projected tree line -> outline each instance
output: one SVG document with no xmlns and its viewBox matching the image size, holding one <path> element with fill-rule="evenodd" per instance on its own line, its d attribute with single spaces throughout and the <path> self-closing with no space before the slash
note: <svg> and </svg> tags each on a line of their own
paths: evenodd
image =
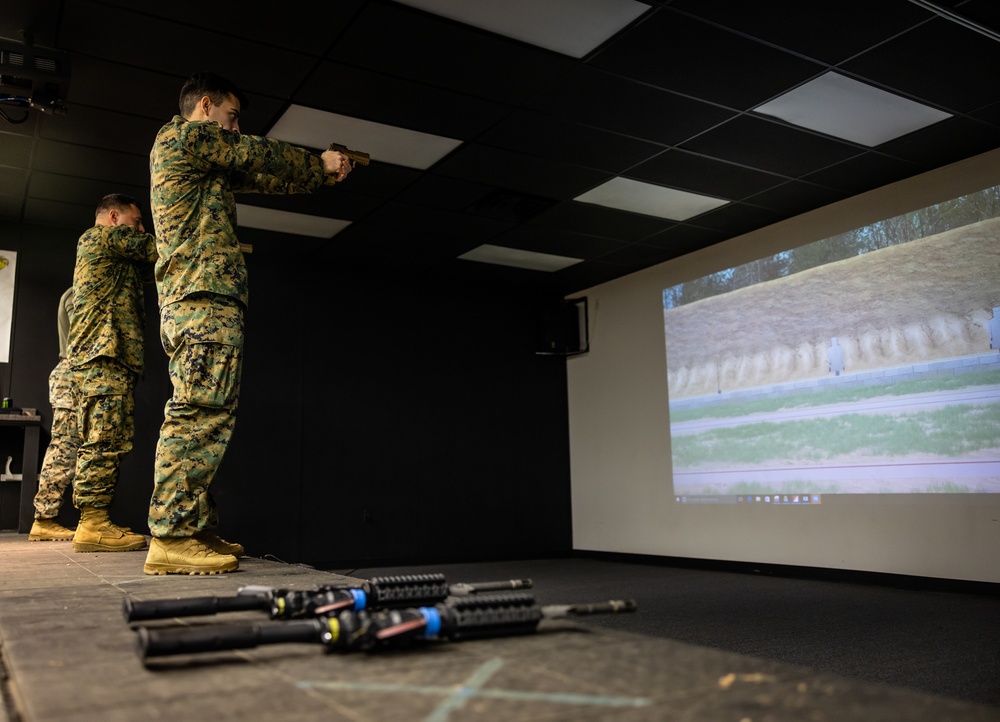
<svg viewBox="0 0 1000 722">
<path fill-rule="evenodd" d="M 799 272 L 872 251 L 942 233 L 1000 215 L 1000 185 L 875 223 L 794 249 L 758 259 L 749 263 L 664 289 L 663 302 L 665 310 L 766 281 L 788 276 Z"/>
</svg>

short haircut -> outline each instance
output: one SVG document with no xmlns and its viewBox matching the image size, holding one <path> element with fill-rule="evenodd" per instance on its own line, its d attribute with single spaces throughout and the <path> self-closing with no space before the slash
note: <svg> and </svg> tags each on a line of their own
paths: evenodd
<svg viewBox="0 0 1000 722">
<path fill-rule="evenodd" d="M 186 118 L 190 117 L 200 99 L 205 96 L 209 97 L 214 106 L 218 106 L 231 94 L 238 100 L 242 109 L 248 108 L 248 101 L 235 84 L 216 74 L 208 72 L 199 72 L 190 76 L 185 82 L 181 90 L 179 100 L 179 108 L 182 116 Z"/>
<path fill-rule="evenodd" d="M 121 193 L 113 193 L 105 196 L 99 203 L 95 212 L 95 217 L 99 217 L 103 213 L 107 211 L 114 210 L 122 212 L 128 210 L 132 205 L 139 207 L 138 201 L 134 197 Z"/>
</svg>

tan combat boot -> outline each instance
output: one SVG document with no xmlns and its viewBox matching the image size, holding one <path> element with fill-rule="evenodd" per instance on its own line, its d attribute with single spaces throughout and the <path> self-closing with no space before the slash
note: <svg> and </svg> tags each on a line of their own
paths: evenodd
<svg viewBox="0 0 1000 722">
<path fill-rule="evenodd" d="M 74 537 L 74 530 L 61 526 L 55 519 L 35 519 L 30 530 L 28 537 L 29 541 L 59 541 L 72 540 Z"/>
<path fill-rule="evenodd" d="M 194 537 L 183 537 L 179 538 L 152 538 L 143 571 L 148 575 L 184 574 L 193 575 L 202 575 L 219 574 L 236 570 L 239 564 L 237 557 L 229 554 L 219 554 L 202 541 Z"/>
<path fill-rule="evenodd" d="M 244 548 L 241 544 L 228 542 L 209 531 L 202 531 L 193 536 L 215 552 L 219 554 L 236 556 L 239 560 L 244 554 Z"/>
<path fill-rule="evenodd" d="M 82 507 L 81 512 L 81 517 L 73 539 L 73 547 L 76 552 L 110 552 L 140 550 L 146 547 L 146 541 L 144 536 L 118 526 L 109 520 L 107 508 Z"/>
</svg>

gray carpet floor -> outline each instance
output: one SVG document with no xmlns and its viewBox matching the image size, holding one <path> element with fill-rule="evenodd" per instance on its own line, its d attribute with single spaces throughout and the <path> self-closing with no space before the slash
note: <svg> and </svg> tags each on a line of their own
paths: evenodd
<svg viewBox="0 0 1000 722">
<path fill-rule="evenodd" d="M 538 604 L 584 603 L 615 598 L 634 598 L 640 607 L 635 614 L 582 618 L 582 622 L 630 632 L 663 637 L 864 680 L 911 688 L 937 695 L 1000 707 L 1000 595 L 929 591 L 855 583 L 673 567 L 663 565 L 573 558 L 565 559 L 363 568 L 336 571 L 367 579 L 382 575 L 443 572 L 449 583 L 531 578 Z"/>
</svg>

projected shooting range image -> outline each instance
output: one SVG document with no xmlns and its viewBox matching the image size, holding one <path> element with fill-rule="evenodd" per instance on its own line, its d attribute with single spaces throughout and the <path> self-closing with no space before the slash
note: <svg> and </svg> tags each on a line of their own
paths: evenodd
<svg viewBox="0 0 1000 722">
<path fill-rule="evenodd" d="M 681 495 L 972 493 L 1000 493 L 1000 305 L 999 188 L 990 189 L 874 224 L 664 290 L 664 327 L 667 357 L 674 492 Z"/>
</svg>

